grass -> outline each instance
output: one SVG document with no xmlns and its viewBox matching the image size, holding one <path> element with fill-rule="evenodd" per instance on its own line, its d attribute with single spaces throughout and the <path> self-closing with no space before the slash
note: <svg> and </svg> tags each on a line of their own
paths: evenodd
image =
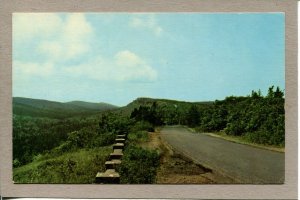
<svg viewBox="0 0 300 200">
<path fill-rule="evenodd" d="M 132 132 L 128 134 L 128 140 L 133 143 L 139 143 L 148 142 L 149 140 L 149 135 L 147 131 L 139 131 L 135 132 Z"/>
<path fill-rule="evenodd" d="M 280 147 L 268 145 L 264 145 L 250 142 L 248 141 L 244 138 L 240 136 L 234 136 L 225 134 L 224 132 L 208 133 L 201 132 L 201 134 L 209 135 L 210 136 L 224 139 L 225 140 L 237 143 L 251 146 L 264 149 L 280 152 L 285 152 L 285 148 L 284 147 Z M 195 129 L 191 128 L 188 128 L 191 132 L 196 133 Z"/>
<path fill-rule="evenodd" d="M 81 149 L 74 152 L 66 153 L 58 157 L 46 159 L 41 158 L 33 162 L 15 169 L 13 171 L 13 179 L 15 183 L 70 183 L 81 183 L 86 184 L 94 182 L 96 173 L 99 171 L 104 171 L 105 166 L 105 162 L 108 156 L 111 151 L 111 146 L 104 147 L 100 147 L 91 149 Z"/>
</svg>

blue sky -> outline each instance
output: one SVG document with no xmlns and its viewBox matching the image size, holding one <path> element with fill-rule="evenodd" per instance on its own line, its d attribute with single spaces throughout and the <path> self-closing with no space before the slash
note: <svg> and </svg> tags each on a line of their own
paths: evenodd
<svg viewBox="0 0 300 200">
<path fill-rule="evenodd" d="M 190 101 L 203 101 L 221 99 L 233 95 L 248 95 L 253 90 L 261 89 L 264 94 L 271 85 L 279 86 L 281 90 L 285 88 L 285 73 L 284 13 L 248 13 L 244 14 L 234 13 L 229 14 L 221 13 L 216 14 L 192 13 L 87 13 L 14 13 L 13 18 L 13 96 L 17 96 L 67 102 L 65 101 L 80 100 L 94 102 L 105 102 L 121 106 L 125 105 L 139 97 L 163 98 Z"/>
</svg>

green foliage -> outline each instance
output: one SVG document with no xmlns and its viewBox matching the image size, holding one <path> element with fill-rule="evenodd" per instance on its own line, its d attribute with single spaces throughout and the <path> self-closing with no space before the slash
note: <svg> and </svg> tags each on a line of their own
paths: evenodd
<svg viewBox="0 0 300 200">
<path fill-rule="evenodd" d="M 82 129 L 86 131 L 90 128 L 89 132 L 97 132 L 97 116 L 86 117 L 78 118 L 71 118 L 60 120 L 56 119 L 44 118 L 36 118 L 25 116 L 13 115 L 13 158 L 18 160 L 21 164 L 25 164 L 32 161 L 33 157 L 41 153 L 44 153 L 58 146 L 64 142 L 67 141 L 70 133 L 75 131 L 79 131 Z M 67 148 L 65 143 L 65 146 L 62 148 Z"/>
<path fill-rule="evenodd" d="M 157 111 L 157 103 L 155 102 L 153 102 L 151 106 L 140 106 L 138 109 L 136 108 L 133 110 L 130 116 L 131 119 L 135 119 L 137 121 L 146 121 L 152 124 L 153 125 L 161 125 L 162 123 L 161 117 L 161 113 Z"/>
<path fill-rule="evenodd" d="M 57 156 L 62 155 L 67 152 L 70 152 L 85 148 L 86 149 L 91 149 L 99 147 L 113 144 L 115 140 L 116 136 L 115 134 L 109 132 L 103 133 L 98 132 L 94 129 L 91 127 L 87 127 L 77 131 L 75 131 L 68 134 L 68 136 L 67 140 L 60 145 L 51 150 L 50 153 Z"/>
<path fill-rule="evenodd" d="M 14 159 L 13 162 L 13 166 L 14 168 L 17 167 L 21 166 L 21 162 L 17 159 Z"/>
<path fill-rule="evenodd" d="M 211 105 L 214 102 L 196 102 L 194 103 L 174 100 L 162 99 L 140 98 L 138 98 L 126 106 L 120 109 L 124 113 L 128 113 L 129 117 L 131 114 L 131 118 L 137 120 L 137 121 L 141 120 L 148 121 L 154 125 L 158 126 L 162 125 L 166 125 L 187 124 L 186 120 L 186 116 L 189 109 L 193 104 L 198 107 Z M 147 116 L 151 109 L 155 112 L 155 121 L 150 119 L 153 118 Z"/>
<path fill-rule="evenodd" d="M 100 118 L 99 125 L 99 132 L 102 133 L 106 133 L 108 132 L 116 134 L 126 134 L 129 132 L 130 126 L 132 123 L 128 117 L 117 114 L 112 112 L 107 112 L 109 113 L 103 113 Z"/>
<path fill-rule="evenodd" d="M 131 132 L 144 131 L 153 132 L 154 130 L 154 126 L 150 123 L 147 121 L 138 121 L 133 125 L 132 125 L 130 130 Z"/>
<path fill-rule="evenodd" d="M 159 156 L 157 152 L 152 150 L 147 150 L 131 145 L 129 146 L 128 146 L 124 152 L 124 156 L 122 160 L 122 163 L 119 169 L 120 174 L 121 178 L 121 183 L 126 184 L 128 183 L 133 184 L 150 184 L 155 182 L 156 172 L 157 168 L 159 165 Z"/>
<path fill-rule="evenodd" d="M 239 97 L 233 96 L 227 97 L 223 100 L 217 100 L 213 103 L 209 102 L 199 103 L 193 103 L 168 100 L 140 98 L 133 102 L 137 105 L 131 114 L 131 118 L 135 120 L 135 122 L 146 121 L 154 125 L 159 125 L 163 124 L 170 125 L 180 124 L 195 127 L 199 131 L 206 131 L 213 132 L 224 131 L 227 135 L 241 136 L 252 142 L 257 143 L 284 146 L 284 137 L 285 133 L 284 126 L 284 92 L 277 86 L 275 91 L 272 85 L 268 90 L 268 94 L 264 97 L 260 90 L 251 92 L 251 95 L 244 97 Z"/>
<path fill-rule="evenodd" d="M 148 132 L 153 132 L 154 130 L 154 128 L 152 124 L 151 124 L 147 121 L 138 121 L 133 125 L 131 126 L 130 131 L 128 135 L 128 139 L 127 143 L 138 143 L 145 142 L 149 141 L 149 136 Z"/>
<path fill-rule="evenodd" d="M 208 108 L 203 108 L 200 112 L 200 125 L 197 130 L 208 131 L 219 131 L 224 130 L 227 135 L 241 136 L 251 142 L 271 145 L 284 146 L 285 129 L 284 126 L 284 103 L 283 92 L 278 87 L 274 93 L 273 86 L 268 89 L 268 93 L 266 97 L 262 96 L 260 91 L 256 92 L 253 90 L 251 96 L 245 97 L 228 97 L 221 101 L 216 101 L 212 107 Z"/>
<path fill-rule="evenodd" d="M 200 115 L 198 109 L 196 105 L 192 105 L 189 110 L 187 114 L 186 121 L 187 119 L 187 125 L 191 126 L 189 127 L 194 127 L 199 123 L 199 119 Z"/>
<path fill-rule="evenodd" d="M 13 170 L 13 179 L 15 183 L 81 183 L 93 183 L 95 179 L 95 174 L 99 171 L 103 171 L 107 157 L 111 151 L 111 146 L 107 147 L 103 147 L 85 150 L 78 150 L 74 152 L 70 153 L 66 153 L 58 157 L 54 155 L 50 157 L 46 158 L 41 158 L 27 165 L 22 166 Z"/>
<path fill-rule="evenodd" d="M 262 98 L 261 90 L 260 90 L 257 92 L 253 90 L 252 89 L 251 97 L 255 99 L 258 98 Z"/>
</svg>

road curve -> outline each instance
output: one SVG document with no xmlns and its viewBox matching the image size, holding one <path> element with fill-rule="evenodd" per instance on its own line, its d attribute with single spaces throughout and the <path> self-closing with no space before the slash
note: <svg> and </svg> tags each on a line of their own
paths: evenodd
<svg viewBox="0 0 300 200">
<path fill-rule="evenodd" d="M 239 183 L 258 184 L 277 184 L 284 183 L 284 153 L 276 152 L 235 143 L 226 140 L 188 131 L 186 128 L 175 126 L 166 126 L 161 131 L 161 135 L 164 140 L 175 149 L 194 160 L 195 162 L 234 179 Z"/>
</svg>

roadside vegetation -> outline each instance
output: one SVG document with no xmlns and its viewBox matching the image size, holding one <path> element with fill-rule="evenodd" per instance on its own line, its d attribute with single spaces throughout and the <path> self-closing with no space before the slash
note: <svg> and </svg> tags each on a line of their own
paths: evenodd
<svg viewBox="0 0 300 200">
<path fill-rule="evenodd" d="M 32 162 L 26 165 L 14 169 L 14 182 L 17 183 L 93 183 L 95 180 L 95 175 L 98 171 L 105 170 L 104 164 L 111 150 L 111 146 L 106 146 L 90 149 L 80 149 L 62 154 L 59 156 L 55 156 L 55 154 L 47 154 L 36 159 Z"/>
<path fill-rule="evenodd" d="M 14 115 L 14 143 L 13 178 L 15 183 L 94 183 L 97 172 L 101 171 L 105 171 L 105 162 L 112 150 L 112 145 L 115 141 L 116 135 L 121 134 L 128 134 L 128 142 L 125 150 L 121 168 L 119 170 L 122 178 L 120 183 L 155 183 L 156 169 L 159 164 L 159 152 L 141 148 L 138 144 L 148 141 L 148 131 L 154 130 L 153 125 L 146 121 L 137 121 L 113 112 L 104 112 L 99 115 L 94 115 L 87 118 L 69 118 L 62 120 L 46 118 L 38 118 Z"/>
<path fill-rule="evenodd" d="M 198 132 L 220 132 L 230 136 L 235 136 L 240 137 L 240 139 L 248 142 L 266 145 L 271 145 L 279 147 L 284 147 L 285 143 L 285 122 L 284 99 L 284 93 L 277 87 L 274 92 L 274 87 L 269 87 L 267 96 L 262 96 L 260 91 L 252 91 L 252 94 L 246 97 L 228 97 L 221 101 L 217 101 L 212 105 L 210 109 L 204 108 L 200 108 L 196 109 L 192 108 L 189 112 L 191 116 L 198 115 L 197 121 L 189 124 L 191 127 L 195 127 Z"/>
<path fill-rule="evenodd" d="M 148 184 L 155 183 L 156 179 L 157 168 L 160 164 L 159 153 L 154 150 L 142 149 L 144 148 L 134 145 L 130 145 L 125 149 L 124 153 L 124 157 L 122 159 L 122 163 L 119 170 L 121 179 L 121 183 L 126 184 L 130 183 L 131 184 Z"/>
<path fill-rule="evenodd" d="M 31 147 L 35 147 L 33 142 L 30 143 L 30 137 L 26 140 L 20 140 L 14 144 L 14 148 L 19 149 L 15 144 L 21 145 L 24 150 L 23 154 L 18 150 L 19 154 L 15 153 L 14 162 L 14 172 L 13 177 L 15 183 L 93 183 L 95 180 L 95 176 L 98 171 L 103 171 L 105 162 L 108 157 L 117 134 L 121 132 L 126 125 L 127 121 L 116 117 L 112 114 L 109 119 L 105 114 L 99 124 L 99 118 L 95 121 L 93 117 L 89 121 L 88 125 L 84 124 L 77 124 L 77 130 L 65 131 L 65 138 L 63 138 L 57 142 L 58 145 L 50 149 L 44 149 L 40 148 L 35 151 L 33 151 Z M 53 136 L 49 136 L 49 138 L 41 136 L 39 142 L 42 144 L 52 137 L 56 137 L 54 133 Z M 43 130 L 40 134 L 51 132 L 57 130 L 50 126 L 48 130 Z M 111 122 L 106 124 L 106 126 L 99 126 L 104 120 L 108 120 Z M 71 124 L 63 124 L 66 126 Z M 26 135 L 22 137 L 28 137 Z"/>
<path fill-rule="evenodd" d="M 267 95 L 263 96 L 260 91 L 252 91 L 251 95 L 238 97 L 234 96 L 227 97 L 223 100 L 217 100 L 213 102 L 192 103 L 167 100 L 138 99 L 138 101 L 143 102 L 139 108 L 135 108 L 131 114 L 131 118 L 148 121 L 156 126 L 167 125 L 185 125 L 194 129 L 199 132 L 204 132 L 223 133 L 229 136 L 234 136 L 238 137 L 242 140 L 254 143 L 266 145 L 271 145 L 279 147 L 284 147 L 285 135 L 285 122 L 284 99 L 284 94 L 278 86 L 275 90 L 273 86 L 268 89 Z"/>
</svg>

